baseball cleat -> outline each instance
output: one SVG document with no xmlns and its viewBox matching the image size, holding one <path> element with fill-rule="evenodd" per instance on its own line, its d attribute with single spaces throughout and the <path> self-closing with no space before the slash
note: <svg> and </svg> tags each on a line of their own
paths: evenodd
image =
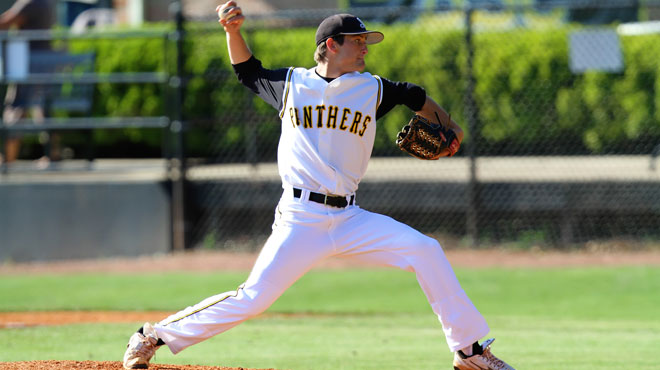
<svg viewBox="0 0 660 370">
<path fill-rule="evenodd" d="M 515 369 L 503 361 L 494 356 L 490 350 L 489 346 L 493 343 L 494 339 L 488 339 L 481 344 L 480 348 L 475 348 L 482 353 L 475 353 L 471 356 L 467 356 L 461 351 L 455 352 L 453 364 L 455 370 L 515 370 Z"/>
<path fill-rule="evenodd" d="M 126 369 L 148 369 L 149 363 L 155 352 L 160 346 L 157 334 L 155 330 L 151 324 L 145 323 L 142 329 L 142 333 L 138 332 L 134 333 L 130 338 L 127 347 L 123 360 L 123 367 Z"/>
</svg>

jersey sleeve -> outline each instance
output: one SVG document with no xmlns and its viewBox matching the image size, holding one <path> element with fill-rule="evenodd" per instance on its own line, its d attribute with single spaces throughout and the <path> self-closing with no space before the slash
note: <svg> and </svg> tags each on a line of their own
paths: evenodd
<svg viewBox="0 0 660 370">
<path fill-rule="evenodd" d="M 402 104 L 406 106 L 413 111 L 420 111 L 425 103 L 426 99 L 426 92 L 421 86 L 407 82 L 394 82 L 387 79 L 380 77 L 382 84 L 382 99 L 377 111 L 376 118 L 378 119 L 387 113 L 397 105 Z"/>
<path fill-rule="evenodd" d="M 245 62 L 233 65 L 234 71 L 238 78 L 239 82 L 256 94 L 267 103 L 279 111 L 283 108 L 283 94 L 285 87 L 288 70 L 290 69 L 286 68 L 272 70 L 264 68 L 258 59 L 253 56 Z"/>
</svg>

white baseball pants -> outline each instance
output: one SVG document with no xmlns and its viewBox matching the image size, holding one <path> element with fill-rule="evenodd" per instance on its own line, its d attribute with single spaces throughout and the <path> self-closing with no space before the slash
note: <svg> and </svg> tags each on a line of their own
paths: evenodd
<svg viewBox="0 0 660 370">
<path fill-rule="evenodd" d="M 408 226 L 384 215 L 366 211 L 354 205 L 342 209 L 307 201 L 308 192 L 304 189 L 301 198 L 294 198 L 292 189 L 286 189 L 276 210 L 272 233 L 259 255 L 246 282 L 236 290 L 212 296 L 167 318 L 154 326 L 159 336 L 175 354 L 188 347 L 225 331 L 266 310 L 288 288 L 322 259 L 332 256 L 348 257 L 414 272 L 434 312 L 441 322 L 450 350 L 455 351 L 470 345 L 486 335 L 489 329 L 484 319 L 462 289 L 439 243 Z"/>
</svg>

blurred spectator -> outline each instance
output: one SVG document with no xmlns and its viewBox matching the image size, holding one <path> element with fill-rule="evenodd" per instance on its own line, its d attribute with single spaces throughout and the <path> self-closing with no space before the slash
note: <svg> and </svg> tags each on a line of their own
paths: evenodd
<svg viewBox="0 0 660 370">
<path fill-rule="evenodd" d="M 71 32 L 76 34 L 83 33 L 92 28 L 96 28 L 98 29 L 112 25 L 116 23 L 115 13 L 113 9 L 103 8 L 96 8 L 83 11 L 77 16 L 71 26 Z"/>
<path fill-rule="evenodd" d="M 0 30 L 16 29 L 21 30 L 42 30 L 49 29 L 55 24 L 55 0 L 17 0 L 9 9 L 0 15 Z M 23 85 L 11 84 L 7 88 L 3 114 L 3 123 L 9 126 L 30 115 L 36 123 L 44 118 L 44 106 L 43 87 L 35 85 Z M 14 134 L 9 134 L 5 143 L 6 162 L 11 162 L 17 159 L 20 151 L 20 135 Z M 30 53 L 37 50 L 50 50 L 50 40 L 38 40 L 29 42 L 29 49 Z M 56 153 L 52 153 L 55 158 Z"/>
</svg>

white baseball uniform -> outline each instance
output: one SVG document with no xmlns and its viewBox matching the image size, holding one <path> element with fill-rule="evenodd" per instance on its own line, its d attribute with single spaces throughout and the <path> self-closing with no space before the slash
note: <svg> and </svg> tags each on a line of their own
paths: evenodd
<svg viewBox="0 0 660 370">
<path fill-rule="evenodd" d="M 159 336 L 173 353 L 225 331 L 264 311 L 288 288 L 322 259 L 333 256 L 349 257 L 414 272 L 434 312 L 441 322 L 450 350 L 456 351 L 477 341 L 489 332 L 487 324 L 460 286 L 450 265 L 437 241 L 389 217 L 364 210 L 357 205 L 355 193 L 364 174 L 373 148 L 376 128 L 376 111 L 382 99 L 382 82 L 379 77 L 357 72 L 345 74 L 329 82 L 318 75 L 314 69 L 290 68 L 287 73 L 280 114 L 282 125 L 278 154 L 278 165 L 284 191 L 276 209 L 271 235 L 262 250 L 246 282 L 236 290 L 212 296 L 167 318 L 154 326 Z M 340 207 L 322 204 L 326 194 L 339 199 Z"/>
</svg>

